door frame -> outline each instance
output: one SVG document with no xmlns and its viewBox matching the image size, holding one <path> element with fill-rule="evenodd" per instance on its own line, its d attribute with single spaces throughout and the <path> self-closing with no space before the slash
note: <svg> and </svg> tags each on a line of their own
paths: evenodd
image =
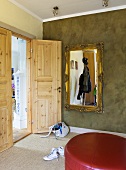
<svg viewBox="0 0 126 170">
<path fill-rule="evenodd" d="M 32 93 L 31 86 L 32 88 L 31 83 L 31 40 L 33 40 L 29 38 L 20 34 L 16 33 L 12 31 L 10 32 L 12 32 L 12 36 L 14 36 L 18 38 L 22 38 L 20 39 L 26 40 L 26 62 L 27 78 L 27 82 L 26 80 L 27 86 L 26 92 L 27 94 L 26 93 L 27 99 L 27 132 L 30 134 L 32 131 L 32 110 L 31 106 L 32 108 L 31 103 L 31 91 Z"/>
</svg>

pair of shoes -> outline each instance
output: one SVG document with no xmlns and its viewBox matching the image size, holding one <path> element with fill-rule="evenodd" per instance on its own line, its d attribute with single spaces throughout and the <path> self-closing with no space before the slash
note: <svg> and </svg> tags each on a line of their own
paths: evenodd
<svg viewBox="0 0 126 170">
<path fill-rule="evenodd" d="M 59 147 L 57 148 L 52 148 L 52 149 L 49 155 L 43 157 L 44 160 L 49 160 L 58 159 L 60 155 L 61 156 L 64 156 L 64 148 L 63 147 Z"/>
</svg>

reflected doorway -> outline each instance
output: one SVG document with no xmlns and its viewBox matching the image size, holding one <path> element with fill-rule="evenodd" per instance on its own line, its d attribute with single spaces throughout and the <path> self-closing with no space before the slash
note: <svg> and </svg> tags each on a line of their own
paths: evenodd
<svg viewBox="0 0 126 170">
<path fill-rule="evenodd" d="M 11 64 L 12 74 L 12 111 L 13 123 L 12 121 L 13 129 L 13 142 L 15 142 L 21 139 L 27 135 L 28 133 L 29 135 L 27 128 L 28 130 L 27 119 L 27 89 L 27 78 L 26 59 L 26 40 L 19 38 L 15 36 L 12 36 L 12 60 Z"/>
</svg>

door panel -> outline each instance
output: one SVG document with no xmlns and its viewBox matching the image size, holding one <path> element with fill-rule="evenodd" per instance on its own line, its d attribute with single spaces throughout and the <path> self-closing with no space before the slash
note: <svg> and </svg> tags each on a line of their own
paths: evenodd
<svg viewBox="0 0 126 170">
<path fill-rule="evenodd" d="M 0 151 L 2 151 L 12 146 L 13 145 L 12 130 L 12 101 L 11 82 L 11 32 L 4 29 L 0 28 Z"/>
<path fill-rule="evenodd" d="M 48 127 L 60 121 L 61 121 L 61 42 L 59 41 L 36 40 L 35 40 L 33 40 L 32 45 L 33 45 L 32 66 L 32 116 L 32 120 L 33 124 L 32 127 L 33 133 L 42 132 L 48 131 Z"/>
</svg>

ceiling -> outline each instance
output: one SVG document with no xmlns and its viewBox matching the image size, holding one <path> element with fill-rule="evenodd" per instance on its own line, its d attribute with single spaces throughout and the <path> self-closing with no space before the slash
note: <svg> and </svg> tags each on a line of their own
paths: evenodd
<svg viewBox="0 0 126 170">
<path fill-rule="evenodd" d="M 19 7 L 25 11 L 29 13 L 33 16 L 44 22 L 65 18 L 69 18 L 71 17 L 85 15 L 95 13 L 97 13 L 109 11 L 122 9 L 126 9 L 126 0 L 109 0 L 108 5 L 108 7 L 103 7 L 102 5 L 102 1 L 104 0 L 7 0 Z M 53 7 L 56 7 L 54 6 L 58 6 L 59 10 L 58 11 L 58 15 L 56 16 L 53 15 Z"/>
</svg>

